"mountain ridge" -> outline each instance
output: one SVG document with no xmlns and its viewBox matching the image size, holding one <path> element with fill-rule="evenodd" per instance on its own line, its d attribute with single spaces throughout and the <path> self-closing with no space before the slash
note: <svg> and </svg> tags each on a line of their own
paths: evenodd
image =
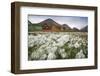
<svg viewBox="0 0 100 76">
<path fill-rule="evenodd" d="M 68 24 L 60 24 L 52 19 L 51 18 L 47 18 L 49 19 L 46 19 L 38 23 L 36 23 L 37 25 L 41 25 L 41 27 L 45 26 L 45 25 L 49 27 L 54 26 L 57 28 L 61 28 L 62 31 L 68 31 L 71 32 L 69 31 L 76 32 L 87 32 L 88 30 L 88 25 L 87 25 L 84 27 L 80 29 L 79 29 L 76 27 L 71 28 Z M 28 20 L 28 24 L 31 25 L 33 24 L 34 26 L 34 23 L 33 23 Z"/>
</svg>

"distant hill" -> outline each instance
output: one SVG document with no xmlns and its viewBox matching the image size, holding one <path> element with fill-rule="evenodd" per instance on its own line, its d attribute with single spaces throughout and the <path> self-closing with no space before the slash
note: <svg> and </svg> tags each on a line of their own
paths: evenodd
<svg viewBox="0 0 100 76">
<path fill-rule="evenodd" d="M 69 25 L 65 24 L 64 24 L 61 26 L 65 29 L 66 29 L 70 30 L 71 28 Z"/>
<path fill-rule="evenodd" d="M 88 32 L 88 26 L 86 26 L 82 28 L 79 30 L 82 32 Z"/>
<path fill-rule="evenodd" d="M 76 32 L 77 32 L 81 31 L 77 28 L 75 26 L 72 30 Z"/>
<path fill-rule="evenodd" d="M 32 24 L 29 20 L 28 22 L 28 31 L 30 32 L 37 31 L 41 31 L 42 29 L 42 25 L 38 24 Z"/>
</svg>

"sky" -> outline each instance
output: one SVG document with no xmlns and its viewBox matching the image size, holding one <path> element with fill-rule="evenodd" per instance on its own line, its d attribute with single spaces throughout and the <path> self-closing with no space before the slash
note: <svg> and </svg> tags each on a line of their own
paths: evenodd
<svg viewBox="0 0 100 76">
<path fill-rule="evenodd" d="M 49 18 L 53 20 L 62 25 L 62 24 L 66 24 L 70 26 L 72 28 L 76 27 L 76 28 L 80 29 L 86 26 L 87 24 L 88 26 L 88 17 L 84 17 L 74 16 L 60 16 L 46 15 L 28 15 L 28 20 L 32 22 L 33 23 L 38 23 L 45 20 Z"/>
</svg>

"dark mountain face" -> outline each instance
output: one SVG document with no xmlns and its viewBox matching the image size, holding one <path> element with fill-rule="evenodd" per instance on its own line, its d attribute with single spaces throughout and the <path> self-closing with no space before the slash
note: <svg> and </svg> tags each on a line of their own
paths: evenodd
<svg viewBox="0 0 100 76">
<path fill-rule="evenodd" d="M 49 18 L 50 19 L 47 19 L 39 23 L 39 24 L 44 25 L 53 26 L 57 26 L 61 27 L 62 26 L 53 20 Z"/>
<path fill-rule="evenodd" d="M 86 26 L 84 27 L 79 31 L 84 32 L 88 32 L 88 26 Z"/>
<path fill-rule="evenodd" d="M 66 29 L 70 29 L 72 28 L 67 25 L 67 24 L 63 24 L 62 27 Z"/>
<path fill-rule="evenodd" d="M 75 26 L 72 30 L 76 32 L 81 31 L 77 28 Z"/>
<path fill-rule="evenodd" d="M 50 19 L 47 19 L 39 23 L 46 23 L 44 22 L 49 23 L 57 23 L 55 21 L 49 18 Z"/>
</svg>

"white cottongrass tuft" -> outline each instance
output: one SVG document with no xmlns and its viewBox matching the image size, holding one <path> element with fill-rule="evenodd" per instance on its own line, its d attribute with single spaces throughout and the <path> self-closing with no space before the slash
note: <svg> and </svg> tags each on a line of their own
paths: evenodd
<svg viewBox="0 0 100 76">
<path fill-rule="evenodd" d="M 85 58 L 85 55 L 84 55 L 82 50 L 79 50 L 81 51 L 77 53 L 75 58 L 78 59 Z"/>
</svg>

